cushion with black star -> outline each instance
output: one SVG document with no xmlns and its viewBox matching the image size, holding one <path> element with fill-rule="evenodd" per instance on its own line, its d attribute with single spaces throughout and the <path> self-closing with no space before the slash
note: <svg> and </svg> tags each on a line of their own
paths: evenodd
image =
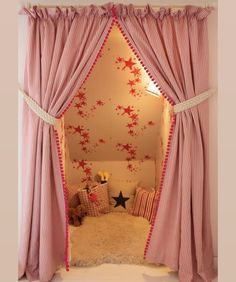
<svg viewBox="0 0 236 282">
<path fill-rule="evenodd" d="M 136 188 L 139 182 L 135 181 L 130 181 L 116 180 L 112 179 L 108 181 L 108 187 L 110 203 L 110 210 L 113 212 L 128 212 L 131 210 L 133 203 Z"/>
</svg>

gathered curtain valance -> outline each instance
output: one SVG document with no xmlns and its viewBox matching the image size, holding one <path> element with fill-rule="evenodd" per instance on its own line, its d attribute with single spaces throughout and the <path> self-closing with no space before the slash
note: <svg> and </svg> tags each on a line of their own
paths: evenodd
<svg viewBox="0 0 236 282">
<path fill-rule="evenodd" d="M 147 5 L 143 8 L 139 8 L 132 4 L 127 5 L 121 4 L 108 3 L 100 6 L 91 5 L 87 6 L 72 6 L 64 8 L 60 8 L 60 6 L 53 8 L 42 7 L 34 6 L 31 8 L 22 8 L 19 14 L 23 14 L 35 19 L 38 18 L 42 19 L 46 19 L 50 18 L 55 20 L 59 18 L 69 18 L 72 20 L 76 17 L 84 16 L 88 17 L 92 15 L 95 15 L 100 17 L 107 16 L 113 17 L 114 7 L 116 15 L 125 18 L 128 16 L 135 16 L 139 18 L 143 18 L 147 16 L 150 16 L 156 19 L 161 20 L 167 17 L 171 17 L 174 19 L 178 20 L 185 17 L 189 19 L 194 18 L 197 20 L 202 20 L 208 16 L 212 10 L 212 7 L 208 7 L 186 6 L 181 9 L 179 8 L 160 7 L 159 9 L 154 9 L 151 5 Z"/>
</svg>

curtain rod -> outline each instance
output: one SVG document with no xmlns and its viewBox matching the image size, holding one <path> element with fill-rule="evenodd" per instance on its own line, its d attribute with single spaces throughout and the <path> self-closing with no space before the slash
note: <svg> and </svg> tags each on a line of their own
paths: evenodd
<svg viewBox="0 0 236 282">
<path fill-rule="evenodd" d="M 69 8 L 72 6 L 84 7 L 92 5 L 93 4 L 83 5 L 72 4 L 70 5 L 45 5 L 37 4 L 33 5 L 30 3 L 26 3 L 28 4 L 23 7 L 29 8 L 33 8 L 31 7 L 36 6 L 40 8 L 58 8 L 56 7 L 63 8 Z M 187 6 L 189 6 L 189 4 L 183 5 L 151 5 L 151 4 L 149 5 L 153 8 L 159 8 L 166 7 L 175 9 L 179 9 L 184 8 Z M 192 5 L 190 6 L 205 7 L 215 7 L 215 2 L 211 3 L 208 3 L 196 5 Z M 132 5 L 136 8 L 144 8 L 146 7 L 148 3 L 145 5 Z M 102 5 L 97 5 L 100 6 Z"/>
</svg>

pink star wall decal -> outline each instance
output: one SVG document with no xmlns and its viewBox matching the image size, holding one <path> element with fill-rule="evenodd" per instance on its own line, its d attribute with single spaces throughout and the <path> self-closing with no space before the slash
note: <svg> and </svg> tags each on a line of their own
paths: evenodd
<svg viewBox="0 0 236 282">
<path fill-rule="evenodd" d="M 127 84 L 131 87 L 135 85 L 135 83 L 136 85 L 135 80 L 129 80 Z"/>
<path fill-rule="evenodd" d="M 107 142 L 103 139 L 101 137 L 98 141 L 100 142 L 98 143 L 103 143 L 103 144 Z"/>
<path fill-rule="evenodd" d="M 134 68 L 131 73 L 132 73 L 136 76 L 140 76 L 141 74 L 140 70 L 141 71 L 142 70 L 138 68 Z"/>
<path fill-rule="evenodd" d="M 124 60 L 125 66 L 124 64 L 123 71 L 127 66 L 131 71 L 133 66 L 133 65 L 137 64 L 133 62 L 131 57 L 129 60 Z"/>
<path fill-rule="evenodd" d="M 103 101 L 99 100 L 97 100 L 96 103 L 98 106 L 103 106 L 105 103 Z"/>
<path fill-rule="evenodd" d="M 83 131 L 84 130 L 82 126 L 76 126 L 78 127 L 74 127 L 74 133 L 79 133 L 80 135 Z"/>
<path fill-rule="evenodd" d="M 156 124 L 152 121 L 148 121 L 148 125 L 150 126 L 154 126 Z"/>
<path fill-rule="evenodd" d="M 131 147 L 131 145 L 127 143 L 128 144 L 123 145 L 123 149 L 129 151 Z"/>
<path fill-rule="evenodd" d="M 84 170 L 84 168 L 87 163 L 85 160 L 81 160 L 79 161 L 78 162 L 80 168 L 81 166 Z"/>
<path fill-rule="evenodd" d="M 122 63 L 124 59 L 120 57 L 118 57 L 116 61 L 116 62 L 121 63 Z"/>
<path fill-rule="evenodd" d="M 132 111 L 133 113 L 133 109 L 129 106 L 125 108 L 123 108 L 124 111 L 122 115 L 124 115 L 126 112 L 129 116 L 131 113 Z"/>
<path fill-rule="evenodd" d="M 132 96 L 133 95 L 136 93 L 136 90 L 132 88 L 131 88 L 129 92 Z"/>
</svg>

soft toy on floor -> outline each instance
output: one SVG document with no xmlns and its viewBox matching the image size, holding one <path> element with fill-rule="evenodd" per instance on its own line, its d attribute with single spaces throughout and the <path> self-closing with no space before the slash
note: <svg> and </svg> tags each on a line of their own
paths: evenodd
<svg viewBox="0 0 236 282">
<path fill-rule="evenodd" d="M 82 223 L 83 218 L 87 213 L 85 206 L 83 204 L 79 204 L 76 208 L 69 208 L 68 211 L 69 224 L 73 224 L 75 226 L 80 226 Z"/>
</svg>

